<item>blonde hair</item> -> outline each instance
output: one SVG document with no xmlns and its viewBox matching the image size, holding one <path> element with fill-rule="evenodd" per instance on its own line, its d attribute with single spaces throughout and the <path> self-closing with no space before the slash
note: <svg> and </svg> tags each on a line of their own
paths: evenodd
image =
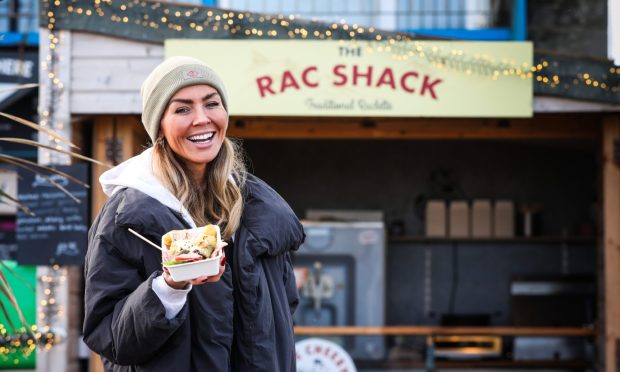
<svg viewBox="0 0 620 372">
<path fill-rule="evenodd" d="M 190 174 L 185 163 L 166 143 L 164 138 L 160 138 L 155 141 L 153 153 L 154 164 L 154 172 L 166 188 L 176 196 L 192 217 L 199 227 L 210 223 L 221 225 L 223 239 L 230 239 L 239 227 L 243 208 L 243 200 L 242 191 L 246 178 L 246 170 L 242 158 L 240 144 L 225 137 L 218 155 L 208 164 L 204 182 L 198 186 Z"/>
</svg>

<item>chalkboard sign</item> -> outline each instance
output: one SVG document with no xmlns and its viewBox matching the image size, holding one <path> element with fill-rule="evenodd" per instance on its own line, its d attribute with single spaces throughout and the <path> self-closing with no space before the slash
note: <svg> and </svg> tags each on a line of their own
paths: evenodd
<svg viewBox="0 0 620 372">
<path fill-rule="evenodd" d="M 18 182 L 18 200 L 29 208 L 36 216 L 31 216 L 19 210 L 17 216 L 16 240 L 18 249 L 16 257 L 19 264 L 34 265 L 66 264 L 71 265 L 82 265 L 87 245 L 88 221 L 88 189 L 63 177 L 55 175 L 49 175 L 51 179 L 68 190 L 79 199 L 79 204 L 44 178 L 24 170 L 19 170 L 20 178 Z M 55 168 L 82 181 L 87 183 L 88 165 L 83 163 L 79 163 L 71 166 L 58 166 Z"/>
</svg>

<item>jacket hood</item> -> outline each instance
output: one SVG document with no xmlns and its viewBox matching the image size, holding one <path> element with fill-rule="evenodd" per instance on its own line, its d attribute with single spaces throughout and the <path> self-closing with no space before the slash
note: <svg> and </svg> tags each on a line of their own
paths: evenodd
<svg viewBox="0 0 620 372">
<path fill-rule="evenodd" d="M 159 180 L 153 173 L 152 147 L 148 149 L 136 156 L 129 159 L 115 167 L 103 173 L 99 179 L 100 183 L 105 194 L 110 197 L 120 190 L 126 188 L 130 188 L 135 189 L 155 199 L 164 205 L 172 209 L 181 213 L 185 221 L 195 229 L 196 225 L 188 211 L 184 208 L 182 204 Z"/>
</svg>

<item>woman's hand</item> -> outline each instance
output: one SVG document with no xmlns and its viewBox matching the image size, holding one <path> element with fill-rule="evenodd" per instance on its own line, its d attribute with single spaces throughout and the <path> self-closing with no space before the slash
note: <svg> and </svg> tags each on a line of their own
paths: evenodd
<svg viewBox="0 0 620 372">
<path fill-rule="evenodd" d="M 163 276 L 165 281 L 171 288 L 178 289 L 185 289 L 188 284 L 197 285 L 201 285 L 205 283 L 212 282 L 218 282 L 225 271 L 226 256 L 224 255 L 220 261 L 220 265 L 219 274 L 212 276 L 203 276 L 193 279 L 189 281 L 182 281 L 178 282 L 173 280 L 169 273 L 168 269 L 164 266 L 163 268 L 164 272 Z"/>
</svg>

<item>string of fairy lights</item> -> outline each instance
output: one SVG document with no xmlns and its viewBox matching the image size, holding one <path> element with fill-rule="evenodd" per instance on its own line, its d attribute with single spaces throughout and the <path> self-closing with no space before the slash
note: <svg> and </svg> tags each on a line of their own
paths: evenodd
<svg viewBox="0 0 620 372">
<path fill-rule="evenodd" d="M 605 92 L 598 97 L 604 101 L 612 103 L 620 103 L 620 66 L 615 66 L 610 62 L 600 62 L 596 63 L 586 60 L 574 61 L 570 61 L 569 57 L 552 55 L 544 55 L 538 54 L 532 69 L 535 73 L 535 81 L 539 92 L 551 94 L 558 90 L 572 90 L 576 93 L 573 97 L 586 99 L 590 96 L 585 92 Z"/>
<path fill-rule="evenodd" d="M 477 75 L 490 77 L 493 81 L 503 77 L 514 76 L 522 78 L 532 78 L 531 63 L 525 62 L 519 63 L 513 60 L 503 59 L 499 60 L 493 56 L 474 54 L 473 55 L 461 49 L 451 48 L 446 48 L 434 44 L 429 46 L 423 41 L 398 42 L 394 39 L 390 39 L 386 42 L 382 43 L 371 41 L 366 50 L 370 53 L 390 53 L 394 59 L 401 61 L 418 58 L 419 59 L 426 60 L 433 66 L 438 69 L 448 69 L 461 72 L 467 75 Z"/>
<path fill-rule="evenodd" d="M 64 29 L 92 31 L 151 42 L 162 42 L 168 38 L 255 39 L 323 40 L 370 41 L 369 52 L 390 52 L 398 60 L 424 59 L 437 68 L 451 69 L 468 75 L 473 74 L 489 77 L 494 80 L 505 77 L 534 78 L 535 93 L 562 95 L 616 103 L 620 101 L 620 68 L 608 62 L 593 64 L 584 64 L 581 69 L 575 68 L 573 62 L 550 55 L 537 56 L 535 62 L 497 61 L 492 57 L 473 55 L 466 50 L 452 48 L 444 50 L 440 47 L 426 45 L 421 35 L 385 31 L 346 22 L 323 22 L 303 20 L 294 15 L 252 13 L 180 4 L 163 3 L 145 0 L 127 0 L 123 1 L 101 0 L 86 1 L 80 0 L 43 0 L 41 21 L 49 30 Z M 58 45 L 57 38 L 50 37 L 50 45 Z"/>
<path fill-rule="evenodd" d="M 10 360 L 15 366 L 20 363 L 19 355 L 26 359 L 36 350 L 42 350 L 49 351 L 55 345 L 64 341 L 66 333 L 63 329 L 54 328 L 52 324 L 56 324 L 58 318 L 64 314 L 64 307 L 57 298 L 57 287 L 66 282 L 66 270 L 58 265 L 53 265 L 49 273 L 38 278 L 43 292 L 43 297 L 38 305 L 38 312 L 37 317 L 39 322 L 42 326 L 33 325 L 23 326 L 19 329 L 13 330 L 9 330 L 2 324 L 0 324 L 0 357 L 4 360 Z"/>
<path fill-rule="evenodd" d="M 55 345 L 63 341 L 65 332 L 64 330 L 55 328 L 54 325 L 57 324 L 59 318 L 63 316 L 65 311 L 63 304 L 57 298 L 58 295 L 57 288 L 66 282 L 67 273 L 66 269 L 57 265 L 53 265 L 51 270 L 46 275 L 42 275 L 39 279 L 43 292 L 43 297 L 39 303 L 38 314 L 38 322 L 43 325 L 40 330 L 35 333 L 35 338 L 38 344 L 43 346 L 44 350 L 49 351 Z"/>
<path fill-rule="evenodd" d="M 530 66 L 512 61 L 494 61 L 491 56 L 471 56 L 463 49 L 454 49 L 444 51 L 436 46 L 431 47 L 407 34 L 380 31 L 372 27 L 365 28 L 356 24 L 350 25 L 343 20 L 329 24 L 299 20 L 293 15 L 271 15 L 203 8 L 143 1 L 128 1 L 119 5 L 109 0 L 97 0 L 93 2 L 75 1 L 62 2 L 56 0 L 52 3 L 48 1 L 45 21 L 50 31 L 58 27 L 58 16 L 62 21 L 68 17 L 85 20 L 98 17 L 105 21 L 131 28 L 131 35 L 142 39 L 149 38 L 148 34 L 158 34 L 165 30 L 165 38 L 184 37 L 203 37 L 261 39 L 310 39 L 350 41 L 354 43 L 358 40 L 370 41 L 368 48 L 369 52 L 389 53 L 397 59 L 402 60 L 413 58 L 427 59 L 438 68 L 448 68 L 470 74 L 488 75 L 495 79 L 504 76 L 518 75 L 524 78 L 528 77 Z M 50 36 L 50 43 L 57 45 L 58 40 Z M 61 27 L 67 25 L 61 21 Z"/>
<path fill-rule="evenodd" d="M 47 51 L 44 59 L 41 63 L 41 69 L 43 73 L 40 78 L 40 90 L 42 94 L 39 95 L 42 101 L 40 105 L 39 115 L 40 119 L 40 125 L 50 128 L 57 132 L 63 132 L 65 129 L 64 119 L 57 117 L 57 108 L 64 97 L 64 85 L 61 81 L 59 67 L 61 62 L 58 53 L 58 46 L 64 36 L 60 32 L 53 31 L 53 27 L 48 27 L 49 31 L 48 36 L 49 41 L 47 45 Z M 54 164 L 65 163 L 68 159 L 67 155 L 44 149 L 40 149 L 41 158 L 40 161 L 45 164 Z M 64 149 L 58 139 L 51 136 L 40 134 L 40 140 L 44 143 L 54 146 L 59 149 Z M 53 21 L 53 16 L 49 21 Z M 48 24 L 53 25 L 53 22 Z"/>
<path fill-rule="evenodd" d="M 12 356 L 12 363 L 16 365 L 19 364 L 19 360 L 15 355 L 20 355 L 27 359 L 36 349 L 37 345 L 37 341 L 33 333 L 37 331 L 36 325 L 31 326 L 31 332 L 27 332 L 27 329 L 23 327 L 16 333 L 8 332 L 4 325 L 0 324 L 0 358 L 7 360 Z"/>
</svg>

